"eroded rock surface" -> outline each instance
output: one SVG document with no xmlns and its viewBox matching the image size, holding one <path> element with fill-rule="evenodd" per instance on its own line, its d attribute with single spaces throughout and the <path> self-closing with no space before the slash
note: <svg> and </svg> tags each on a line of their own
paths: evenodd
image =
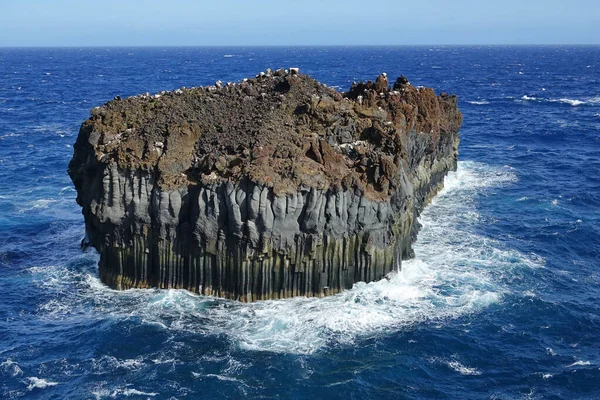
<svg viewBox="0 0 600 400">
<path fill-rule="evenodd" d="M 372 82 L 353 84 L 349 91 L 342 94 L 292 69 L 266 72 L 240 83 L 194 88 L 114 100 L 92 110 L 91 118 L 83 122 L 69 169 L 85 219 L 88 243 L 100 252 L 100 279 L 113 288 L 125 289 L 135 287 L 183 288 L 199 293 L 247 301 L 298 296 L 320 296 L 337 293 L 359 281 L 373 281 L 400 267 L 401 260 L 412 255 L 411 245 L 418 230 L 417 215 L 442 186 L 445 173 L 456 168 L 459 129 L 462 119 L 455 96 L 444 94 L 436 96 L 432 89 L 414 87 L 402 76 L 391 86 L 385 73 Z"/>
</svg>

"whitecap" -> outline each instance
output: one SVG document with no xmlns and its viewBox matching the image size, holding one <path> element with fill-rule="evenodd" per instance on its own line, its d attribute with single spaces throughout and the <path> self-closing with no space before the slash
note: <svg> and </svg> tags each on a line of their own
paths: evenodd
<svg viewBox="0 0 600 400">
<path fill-rule="evenodd" d="M 70 270 L 64 266 L 37 266 L 29 268 L 27 271 L 32 275 L 34 285 L 38 287 L 43 288 L 57 292 L 62 292 L 62 289 L 73 283 L 76 274 L 74 271 Z"/>
<path fill-rule="evenodd" d="M 66 191 L 72 192 L 76 192 L 75 188 L 71 186 L 68 186 L 61 188 L 59 192 L 59 194 L 61 194 Z"/>
<path fill-rule="evenodd" d="M 27 387 L 28 390 L 31 391 L 34 389 L 42 389 L 58 385 L 58 382 L 54 382 L 48 381 L 44 379 L 36 377 L 30 377 L 26 380 L 30 383 Z"/>
<path fill-rule="evenodd" d="M 222 57 L 227 58 L 231 58 L 235 56 L 230 54 L 226 54 Z"/>
<path fill-rule="evenodd" d="M 433 357 L 428 360 L 433 363 L 445 365 L 454 371 L 458 372 L 462 375 L 481 375 L 481 373 L 478 369 L 466 366 L 457 360 L 453 358 L 454 359 L 448 359 L 437 357 Z"/>
<path fill-rule="evenodd" d="M 206 374 L 205 377 L 208 377 L 215 378 L 221 381 L 226 381 L 239 383 L 243 383 L 238 379 L 230 376 L 217 374 Z"/>
<path fill-rule="evenodd" d="M 158 393 L 150 392 L 145 392 L 135 389 L 130 388 L 126 388 L 124 389 L 118 389 L 114 391 L 111 395 L 112 398 L 117 398 L 123 396 L 127 397 L 134 396 L 147 396 L 154 397 L 158 395 Z"/>
<path fill-rule="evenodd" d="M 0 364 L 0 369 L 5 373 L 9 374 L 13 377 L 18 376 L 23 374 L 22 370 L 17 363 L 11 360 L 12 359 L 7 359 L 7 360 L 1 363 Z"/>
<path fill-rule="evenodd" d="M 63 319 L 67 316 L 73 312 L 73 306 L 67 302 L 62 299 L 53 299 L 41 304 L 38 308 L 38 312 L 47 318 Z"/>
<path fill-rule="evenodd" d="M 25 213 L 23 212 L 39 209 L 48 209 L 50 205 L 57 202 L 57 200 L 53 199 L 37 199 L 39 200 L 30 201 L 28 205 L 28 207 L 21 208 L 18 212 Z"/>
<path fill-rule="evenodd" d="M 468 367 L 455 360 L 447 362 L 447 365 L 454 370 L 458 372 L 462 375 L 481 375 L 481 372 L 475 368 Z"/>
<path fill-rule="evenodd" d="M 575 107 L 578 106 L 586 104 L 586 102 L 584 101 L 574 99 L 563 98 L 556 100 L 549 100 L 553 102 L 558 102 L 568 104 Z"/>
<path fill-rule="evenodd" d="M 113 371 L 117 369 L 125 369 L 131 371 L 140 370 L 145 364 L 142 358 L 130 359 L 119 359 L 113 356 L 104 355 L 98 359 L 92 359 L 92 370 L 99 373 L 105 373 L 109 371 Z"/>
<path fill-rule="evenodd" d="M 169 359 L 162 358 L 159 358 L 151 360 L 154 364 L 172 364 L 177 362 L 177 360 L 173 358 L 167 358 Z"/>
<path fill-rule="evenodd" d="M 11 133 L 6 134 L 2 135 L 0 135 L 0 139 L 3 139 L 11 137 L 19 137 L 23 135 L 21 134 L 19 134 L 11 132 Z"/>
<path fill-rule="evenodd" d="M 158 393 L 150 392 L 144 392 L 137 389 L 127 387 L 121 388 L 116 388 L 110 389 L 99 387 L 92 391 L 91 394 L 98 400 L 106 398 L 114 398 L 112 399 L 134 396 L 139 396 L 154 397 L 158 395 Z"/>
<path fill-rule="evenodd" d="M 589 361 L 587 361 L 579 360 L 575 362 L 567 366 L 567 367 L 582 366 L 590 366 L 592 363 Z"/>
<path fill-rule="evenodd" d="M 536 101 L 537 99 L 536 97 L 524 95 L 524 96 L 521 97 L 522 100 L 529 101 Z"/>
<path fill-rule="evenodd" d="M 490 102 L 486 100 L 479 100 L 475 101 L 467 101 L 467 103 L 475 105 L 485 105 L 490 104 Z"/>
</svg>

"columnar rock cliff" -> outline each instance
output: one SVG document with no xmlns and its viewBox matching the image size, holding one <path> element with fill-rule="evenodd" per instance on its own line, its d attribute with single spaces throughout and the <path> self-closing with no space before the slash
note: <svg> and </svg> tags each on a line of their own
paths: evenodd
<svg viewBox="0 0 600 400">
<path fill-rule="evenodd" d="M 462 118 L 455 95 L 436 95 L 432 89 L 414 87 L 402 76 L 390 86 L 384 73 L 373 82 L 353 84 L 348 92 L 342 94 L 293 69 L 270 71 L 236 84 L 223 84 L 113 100 L 92 110 L 91 117 L 81 127 L 69 169 L 86 222 L 86 242 L 100 252 L 100 278 L 109 286 L 121 289 L 137 287 L 182 288 L 199 293 L 249 301 L 297 296 L 325 296 L 349 288 L 356 282 L 378 280 L 401 266 L 401 260 L 412 256 L 411 245 L 418 231 L 417 215 L 442 186 L 445 173 L 456 168 L 459 129 Z"/>
</svg>

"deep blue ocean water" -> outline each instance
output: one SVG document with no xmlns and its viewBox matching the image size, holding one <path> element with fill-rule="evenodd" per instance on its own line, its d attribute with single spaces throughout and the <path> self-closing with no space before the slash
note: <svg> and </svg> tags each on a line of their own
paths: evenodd
<svg viewBox="0 0 600 400">
<path fill-rule="evenodd" d="M 0 49 L 0 398 L 261 398 L 600 399 L 600 47 L 562 47 L 141 48 Z M 405 261 L 401 272 L 382 282 L 356 285 L 352 290 L 325 299 L 296 299 L 248 304 L 192 295 L 183 291 L 132 290 L 118 293 L 103 286 L 97 276 L 97 255 L 80 251 L 79 244 L 84 232 L 83 221 L 67 171 L 78 129 L 93 107 L 115 97 L 238 80 L 266 69 L 292 66 L 340 90 L 347 89 L 353 80 L 372 79 L 385 70 L 392 79 L 404 73 L 412 83 L 458 94 L 464 116 L 458 171 L 446 178 L 446 188 L 423 213 L 415 260 Z"/>
</svg>

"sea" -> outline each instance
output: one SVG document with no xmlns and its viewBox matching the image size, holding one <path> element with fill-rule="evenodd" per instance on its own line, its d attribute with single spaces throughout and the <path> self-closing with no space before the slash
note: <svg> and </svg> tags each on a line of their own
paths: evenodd
<svg viewBox="0 0 600 400">
<path fill-rule="evenodd" d="M 0 399 L 255 399 L 600 399 L 600 46 L 376 47 L 340 47 L 0 48 Z M 458 169 L 447 176 L 444 189 L 420 215 L 423 227 L 414 246 L 416 258 L 403 262 L 401 270 L 378 282 L 356 284 L 352 289 L 328 298 L 299 298 L 246 304 L 174 290 L 111 290 L 99 281 L 96 252 L 79 249 L 85 226 L 67 170 L 79 128 L 93 107 L 120 96 L 241 80 L 268 69 L 293 67 L 343 92 L 355 81 L 374 79 L 383 71 L 393 80 L 403 74 L 414 85 L 457 94 L 464 115 Z"/>
</svg>

